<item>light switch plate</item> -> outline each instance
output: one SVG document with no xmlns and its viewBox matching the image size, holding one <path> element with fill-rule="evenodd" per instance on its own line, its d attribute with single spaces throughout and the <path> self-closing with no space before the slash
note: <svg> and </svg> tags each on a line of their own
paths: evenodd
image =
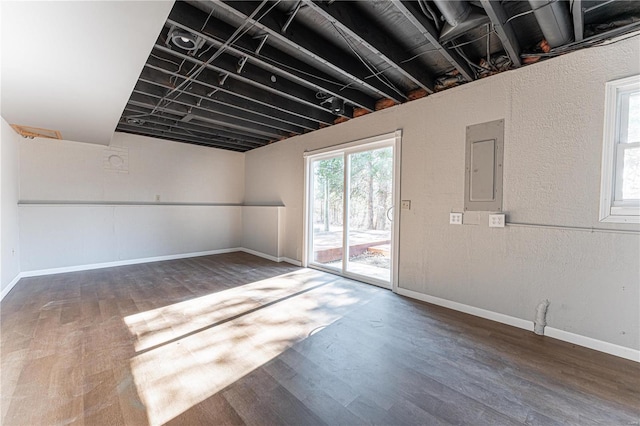
<svg viewBox="0 0 640 426">
<path fill-rule="evenodd" d="M 489 227 L 505 227 L 505 214 L 490 214 L 489 217 Z"/>
<path fill-rule="evenodd" d="M 463 213 L 452 213 L 454 212 L 450 213 L 450 222 L 448 223 L 455 225 L 462 225 L 463 221 Z"/>
</svg>

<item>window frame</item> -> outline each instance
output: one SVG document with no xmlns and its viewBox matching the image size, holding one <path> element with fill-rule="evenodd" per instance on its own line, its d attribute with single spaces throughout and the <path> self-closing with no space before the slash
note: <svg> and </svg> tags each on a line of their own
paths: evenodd
<svg viewBox="0 0 640 426">
<path fill-rule="evenodd" d="M 640 147 L 640 142 L 634 143 L 628 143 L 620 140 L 627 137 L 621 135 L 621 130 L 628 127 L 628 102 L 624 103 L 623 98 L 640 91 L 640 74 L 606 83 L 605 96 L 605 113 L 603 143 L 600 208 L 599 218 L 600 222 L 629 223 L 640 223 L 640 200 L 619 200 L 622 177 L 622 173 L 624 153 L 626 149 Z"/>
</svg>

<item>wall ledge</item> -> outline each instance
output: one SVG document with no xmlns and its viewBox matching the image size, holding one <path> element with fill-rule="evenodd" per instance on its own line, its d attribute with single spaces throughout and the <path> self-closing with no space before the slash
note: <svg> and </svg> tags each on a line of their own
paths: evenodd
<svg viewBox="0 0 640 426">
<path fill-rule="evenodd" d="M 401 288 L 397 288 L 397 294 L 469 314 L 501 323 L 523 329 L 529 331 L 533 331 L 534 325 L 532 321 L 526 320 L 468 305 L 440 298 L 411 290 Z M 598 351 L 640 363 L 640 351 L 630 348 L 572 333 L 546 326 L 545 329 L 545 336 L 581 346 Z"/>
<path fill-rule="evenodd" d="M 255 204 L 233 203 L 192 202 L 169 202 L 121 201 L 90 201 L 68 200 L 18 200 L 18 206 L 105 206 L 202 206 L 225 207 L 229 206 L 238 207 L 284 207 L 284 204 Z"/>
</svg>

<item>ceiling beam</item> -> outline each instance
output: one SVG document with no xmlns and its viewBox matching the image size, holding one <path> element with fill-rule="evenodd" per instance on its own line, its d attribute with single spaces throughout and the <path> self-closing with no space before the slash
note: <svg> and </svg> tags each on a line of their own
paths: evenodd
<svg viewBox="0 0 640 426">
<path fill-rule="evenodd" d="M 249 136 L 222 132 L 215 128 L 205 123 L 194 123 L 190 121 L 184 121 L 176 117 L 171 117 L 164 115 L 156 115 L 143 118 L 147 122 L 152 122 L 158 124 L 167 125 L 198 133 L 221 140 L 240 141 L 252 146 L 261 146 L 273 139 L 266 138 L 262 139 Z M 124 116 L 140 116 L 146 112 L 143 108 L 127 105 Z"/>
<path fill-rule="evenodd" d="M 120 123 L 125 126 L 135 127 L 141 129 L 160 132 L 168 136 L 173 135 L 176 137 L 183 137 L 210 143 L 214 143 L 222 146 L 252 149 L 264 145 L 250 144 L 239 141 L 233 141 L 215 138 L 208 135 L 198 135 L 190 131 L 168 124 L 159 123 L 151 121 L 147 121 L 143 124 L 127 123 Z"/>
<path fill-rule="evenodd" d="M 413 82 L 414 84 L 430 93 L 434 93 L 434 82 L 425 67 L 416 62 L 404 62 L 407 58 L 407 48 L 398 43 L 388 34 L 384 34 L 377 25 L 365 18 L 360 10 L 355 6 L 355 2 L 339 2 L 330 4 L 318 1 L 304 0 L 304 3 L 358 43 L 368 49 L 406 78 Z"/>
<path fill-rule="evenodd" d="M 246 57 L 253 63 L 263 69 L 288 79 L 311 89 L 341 98 L 352 105 L 372 111 L 375 109 L 375 99 L 360 91 L 350 88 L 346 88 L 344 83 L 310 65 L 264 43 L 264 38 L 255 39 L 247 35 L 236 40 L 230 45 L 226 46 L 226 50 L 231 52 L 239 58 Z M 221 20 L 208 16 L 197 9 L 183 2 L 176 2 L 168 20 L 170 24 L 198 35 L 217 48 L 223 44 L 222 40 L 228 40 L 235 30 L 232 26 Z M 208 23 L 203 28 L 204 22 Z"/>
<path fill-rule="evenodd" d="M 216 58 L 214 63 L 207 64 L 206 60 L 210 57 L 205 57 L 201 60 L 161 45 L 156 44 L 154 49 L 198 65 L 205 65 L 205 68 L 217 73 L 212 81 L 221 86 L 230 86 L 232 81 L 240 81 L 276 95 L 298 103 L 295 108 L 299 110 L 310 110 L 304 114 L 312 115 L 311 110 L 318 109 L 316 115 L 327 124 L 333 123 L 335 116 L 322 106 L 314 91 L 281 78 L 272 79 L 270 75 L 262 70 L 255 67 L 245 65 L 239 75 L 237 71 L 238 60 L 231 55 L 223 54 Z M 275 98 L 271 98 L 269 103 L 274 104 L 279 101 Z M 229 77 L 223 79 L 224 75 Z"/>
<path fill-rule="evenodd" d="M 584 40 L 584 9 L 582 4 L 582 0 L 573 0 L 571 13 L 573 18 L 574 36 L 576 42 Z"/>
<path fill-rule="evenodd" d="M 157 105 L 162 97 L 139 93 L 134 90 L 129 101 L 130 104 L 146 107 L 158 111 L 165 111 L 184 115 L 191 114 L 205 120 L 225 127 L 231 129 L 246 131 L 252 134 L 264 136 L 271 138 L 276 138 L 289 135 L 285 132 L 243 121 L 236 119 L 231 119 L 227 117 L 181 102 L 179 99 L 168 105 Z"/>
<path fill-rule="evenodd" d="M 246 142 L 256 144 L 263 144 L 274 139 L 269 137 L 249 134 L 245 132 L 234 129 L 229 129 L 219 125 L 202 121 L 197 121 L 197 117 L 192 115 L 178 114 L 165 111 L 156 111 L 152 117 L 150 114 L 152 108 L 141 106 L 140 104 L 136 105 L 129 103 L 125 109 L 131 113 L 123 115 L 123 119 L 130 117 L 137 117 L 146 120 L 150 119 L 163 121 L 180 122 L 185 129 L 192 129 L 205 132 L 211 136 L 226 139 L 239 139 Z"/>
<path fill-rule="evenodd" d="M 401 104 L 407 97 L 403 94 L 398 92 L 375 77 L 371 77 L 371 71 L 351 54 L 347 54 L 343 51 L 325 40 L 322 36 L 310 30 L 305 26 L 294 21 L 290 23 L 286 31 L 282 32 L 282 24 L 287 22 L 287 16 L 274 8 L 259 21 L 252 19 L 248 21 L 253 27 L 297 50 L 310 59 L 326 66 L 342 76 L 348 82 L 352 82 L 368 91 L 375 93 L 380 97 L 392 99 Z M 214 6 L 224 10 L 245 21 L 257 5 L 256 1 L 215 1 Z"/>
<path fill-rule="evenodd" d="M 209 147 L 230 150 L 240 152 L 245 152 L 249 150 L 249 148 L 223 144 L 214 143 L 209 141 L 188 137 L 173 137 L 161 131 L 150 129 L 146 129 L 141 127 L 130 125 L 120 122 L 115 131 L 121 131 L 134 134 L 168 140 L 175 142 L 180 142 Z"/>
<path fill-rule="evenodd" d="M 453 65 L 464 78 L 468 81 L 475 80 L 474 73 L 466 62 L 458 53 L 443 46 L 439 41 L 439 33 L 429 19 L 423 15 L 416 2 L 410 2 L 398 0 L 390 0 L 395 6 L 421 33 L 446 60 Z"/>
<path fill-rule="evenodd" d="M 503 46 L 505 51 L 515 67 L 520 67 L 522 64 L 520 56 L 521 50 L 513 28 L 511 22 L 507 22 L 508 18 L 507 14 L 501 4 L 500 0 L 480 0 L 485 11 L 490 19 L 499 38 Z"/>
<path fill-rule="evenodd" d="M 211 98 L 221 99 L 240 98 L 240 100 L 235 99 L 231 102 L 238 105 L 245 105 L 248 109 L 257 108 L 262 111 L 267 112 L 272 109 L 302 118 L 325 124 L 332 124 L 335 116 L 327 111 L 317 109 L 305 108 L 301 108 L 299 103 L 288 98 L 278 96 L 257 87 L 239 80 L 227 79 L 223 85 L 219 85 L 219 74 L 210 69 L 206 69 L 201 72 L 196 80 L 198 84 L 211 88 Z M 154 57 L 150 57 L 145 67 L 173 75 L 177 75 L 184 79 L 187 78 L 182 75 L 163 69 L 167 65 Z"/>
<path fill-rule="evenodd" d="M 276 106 L 272 107 L 267 104 L 260 103 L 252 99 L 248 99 L 227 91 L 224 87 L 211 85 L 197 79 L 192 81 L 192 86 L 194 93 L 200 93 L 204 89 L 205 96 L 210 100 L 219 104 L 241 109 L 261 116 L 274 118 L 286 123 L 302 127 L 311 130 L 318 129 L 319 125 L 317 121 L 304 117 L 283 111 Z M 146 64 L 140 77 L 141 80 L 150 81 L 165 85 L 168 89 L 169 78 L 172 77 L 183 80 L 187 77 L 167 70 L 157 68 L 151 65 Z M 196 91 L 196 87 L 200 89 Z"/>
<path fill-rule="evenodd" d="M 197 106 L 203 109 L 235 119 L 246 120 L 253 123 L 268 126 L 280 130 L 292 133 L 303 133 L 305 129 L 301 127 L 292 125 L 269 117 L 265 117 L 244 111 L 237 108 L 218 104 L 207 97 L 205 91 L 195 85 L 191 85 L 187 90 L 176 90 L 171 85 L 152 80 L 144 79 L 141 75 L 134 89 L 134 90 L 152 95 L 162 97 L 172 90 L 180 94 L 180 99 L 184 102 L 189 105 Z"/>
</svg>

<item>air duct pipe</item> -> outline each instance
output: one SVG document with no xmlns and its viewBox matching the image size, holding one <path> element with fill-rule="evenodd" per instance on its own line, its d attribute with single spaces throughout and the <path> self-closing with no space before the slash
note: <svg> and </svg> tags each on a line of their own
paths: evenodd
<svg viewBox="0 0 640 426">
<path fill-rule="evenodd" d="M 489 22 L 488 16 L 470 4 L 469 0 L 434 0 L 434 2 L 446 21 L 446 23 L 440 35 L 440 41 L 445 42 L 453 39 L 472 29 Z"/>
<path fill-rule="evenodd" d="M 557 47 L 573 41 L 573 32 L 571 20 L 569 13 L 569 6 L 566 1 L 558 0 L 529 0 L 530 5 L 543 34 L 548 43 L 551 48 Z"/>
</svg>

